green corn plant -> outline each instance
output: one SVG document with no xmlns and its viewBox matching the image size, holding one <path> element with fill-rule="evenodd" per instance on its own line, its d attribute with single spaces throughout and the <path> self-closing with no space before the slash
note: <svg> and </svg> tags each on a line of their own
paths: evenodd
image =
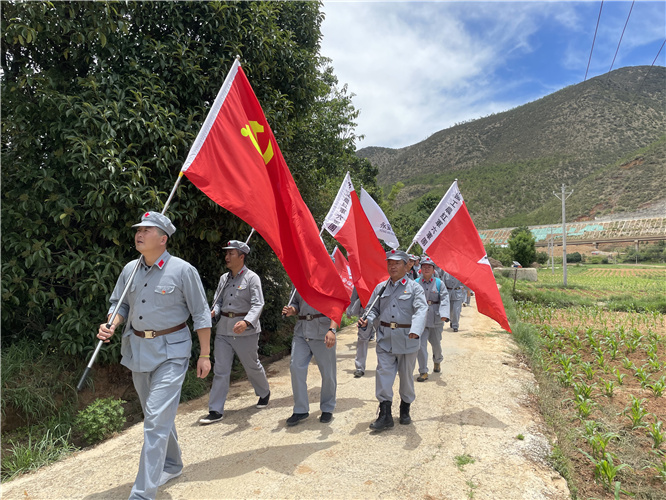
<svg viewBox="0 0 666 500">
<path fill-rule="evenodd" d="M 614 489 L 614 481 L 619 471 L 630 466 L 627 464 L 623 464 L 615 465 L 612 454 L 607 452 L 604 455 L 601 459 L 597 460 L 585 452 L 582 452 L 593 464 L 595 468 L 595 478 L 611 491 Z"/>
<path fill-rule="evenodd" d="M 658 420 L 656 422 L 650 424 L 648 433 L 647 434 L 653 441 L 653 448 L 658 449 L 663 442 L 666 437 L 666 431 L 663 430 L 663 425 L 662 421 Z"/>
<path fill-rule="evenodd" d="M 661 378 L 652 384 L 646 384 L 646 387 L 650 388 L 655 396 L 656 397 L 661 397 L 666 389 L 666 376 L 662 376 Z"/>
<path fill-rule="evenodd" d="M 570 370 L 562 370 L 556 373 L 556 377 L 559 383 L 564 387 L 569 387 L 572 385 L 574 376 L 572 371 Z"/>
<path fill-rule="evenodd" d="M 649 373 L 646 369 L 644 364 L 644 366 L 635 369 L 634 375 L 640 382 L 642 387 L 645 388 L 649 378 Z"/>
<path fill-rule="evenodd" d="M 576 405 L 580 419 L 586 419 L 594 410 L 596 406 L 597 406 L 595 402 L 590 399 L 586 399 L 583 395 L 577 395 L 574 400 L 574 404 Z"/>
<path fill-rule="evenodd" d="M 636 367 L 635 366 L 631 360 L 630 360 L 626 357 L 624 357 L 622 362 L 623 366 L 626 370 L 635 370 Z"/>
<path fill-rule="evenodd" d="M 616 368 L 612 371 L 615 375 L 619 385 L 623 385 L 626 374 L 621 373 L 618 368 Z"/>
<path fill-rule="evenodd" d="M 582 382 L 573 384 L 574 393 L 578 396 L 582 396 L 586 400 L 591 399 L 593 389 L 597 385 L 594 383 L 589 385 Z"/>
<path fill-rule="evenodd" d="M 607 448 L 611 441 L 615 439 L 619 439 L 619 435 L 611 432 L 605 433 L 597 433 L 588 439 L 588 443 L 592 450 L 592 456 L 600 459 L 604 457 L 607 452 Z M 617 458 L 616 455 L 611 453 L 614 458 Z"/>
<path fill-rule="evenodd" d="M 583 428 L 582 433 L 585 438 L 588 439 L 593 436 L 596 432 L 602 428 L 601 424 L 599 422 L 592 420 L 585 420 L 583 423 Z"/>
<path fill-rule="evenodd" d="M 631 405 L 626 408 L 622 413 L 622 414 L 627 416 L 631 421 L 632 429 L 634 429 L 642 427 L 646 427 L 647 423 L 643 422 L 643 419 L 648 413 L 646 409 L 643 406 L 646 400 L 644 399 L 639 399 L 631 395 L 632 400 Z"/>
<path fill-rule="evenodd" d="M 592 363 L 588 362 L 582 362 L 581 367 L 586 376 L 587 380 L 593 380 L 595 373 L 596 375 L 596 371 L 593 367 Z"/>
<path fill-rule="evenodd" d="M 611 380 L 607 381 L 605 380 L 603 381 L 604 387 L 604 393 L 607 397 L 612 398 L 614 394 L 614 390 L 615 386 L 613 381 Z"/>
<path fill-rule="evenodd" d="M 666 460 L 662 460 L 659 464 L 654 466 L 653 468 L 657 474 L 658 479 L 659 477 L 666 485 Z"/>
<path fill-rule="evenodd" d="M 659 361 L 658 359 L 650 359 L 647 364 L 650 371 L 654 373 L 661 371 L 662 367 L 662 365 Z"/>
</svg>

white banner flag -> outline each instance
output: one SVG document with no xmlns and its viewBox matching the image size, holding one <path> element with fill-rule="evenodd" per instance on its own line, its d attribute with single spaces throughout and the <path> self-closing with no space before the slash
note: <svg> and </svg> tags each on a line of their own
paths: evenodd
<svg viewBox="0 0 666 500">
<path fill-rule="evenodd" d="M 424 224 L 415 236 L 413 241 L 419 244 L 422 248 L 425 253 L 431 243 L 435 240 L 453 218 L 456 214 L 462 205 L 463 199 L 456 180 L 451 186 L 429 218 Z"/>
<path fill-rule="evenodd" d="M 396 249 L 399 247 L 399 243 L 390 223 L 381 208 L 369 194 L 362 187 L 361 189 L 360 201 L 364 211 L 374 230 L 377 237 L 385 242 L 391 248 Z"/>
</svg>

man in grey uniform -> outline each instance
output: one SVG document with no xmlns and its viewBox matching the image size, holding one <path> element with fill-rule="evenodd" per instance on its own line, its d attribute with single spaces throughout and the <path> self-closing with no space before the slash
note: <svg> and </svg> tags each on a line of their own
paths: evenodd
<svg viewBox="0 0 666 500">
<path fill-rule="evenodd" d="M 428 309 L 423 287 L 407 277 L 409 255 L 402 251 L 392 250 L 387 254 L 387 269 L 391 278 L 385 283 L 380 283 L 374 290 L 369 302 L 372 306 L 366 320 L 359 319 L 358 327 L 365 328 L 376 319 L 379 319 L 376 350 L 377 358 L 376 387 L 376 396 L 380 403 L 379 416 L 369 427 L 373 430 L 380 431 L 394 426 L 391 410 L 395 377 L 399 373 L 400 380 L 399 393 L 401 398 L 400 411 L 400 424 L 410 424 L 410 406 L 415 398 L 413 374 L 420 343 L 420 338 L 425 326 Z M 372 305 L 374 300 L 379 294 L 380 298 Z"/>
<path fill-rule="evenodd" d="M 126 320 L 121 346 L 122 364 L 131 370 L 135 388 L 139 397 L 144 415 L 144 442 L 140 457 L 139 470 L 130 494 L 130 499 L 154 499 L 159 486 L 180 475 L 183 467 L 175 426 L 175 419 L 181 392 L 191 353 L 191 334 L 186 322 L 191 314 L 202 351 L 197 363 L 197 376 L 204 379 L 210 371 L 210 337 L 211 317 L 203 287 L 197 270 L 186 261 L 170 255 L 166 249 L 167 239 L 172 236 L 176 229 L 167 217 L 157 212 L 147 212 L 136 226 L 135 247 L 142 254 L 143 260 L 110 328 L 104 324 L 100 325 L 97 337 L 107 343 L 118 325 Z M 120 275 L 110 299 L 110 317 L 136 264 L 136 260 L 126 265 Z"/>
<path fill-rule="evenodd" d="M 266 408 L 270 398 L 270 390 L 264 368 L 258 358 L 258 341 L 261 328 L 259 320 L 264 304 L 260 278 L 245 266 L 245 259 L 251 248 L 242 241 L 231 240 L 224 248 L 226 266 L 230 271 L 221 276 L 215 295 L 216 301 L 210 314 L 215 318 L 219 318 L 214 344 L 215 362 L 213 369 L 214 375 L 211 391 L 209 397 L 209 414 L 199 420 L 200 424 L 205 425 L 219 421 L 223 418 L 224 407 L 229 390 L 231 370 L 235 353 L 238 357 L 259 399 L 257 408 Z"/>
<path fill-rule="evenodd" d="M 363 377 L 365 372 L 368 348 L 369 342 L 374 339 L 374 333 L 376 329 L 375 325 L 371 324 L 369 328 L 358 328 L 355 362 L 355 370 L 353 374 L 355 378 Z M 350 306 L 348 307 L 347 312 L 348 317 L 357 316 L 361 316 L 364 310 L 361 304 L 356 288 L 354 288 L 352 293 Z"/>
<path fill-rule="evenodd" d="M 407 272 L 407 276 L 411 279 L 415 280 L 419 277 L 418 268 L 419 270 L 418 264 L 419 260 L 418 256 L 412 254 L 408 254 Z"/>
<path fill-rule="evenodd" d="M 443 270 L 442 280 L 446 287 L 449 294 L 450 306 L 450 316 L 451 326 L 454 332 L 457 332 L 459 328 L 459 322 L 462 305 L 466 295 L 465 287 L 461 282 L 447 272 Z"/>
<path fill-rule="evenodd" d="M 309 403 L 307 391 L 307 383 L 308 367 L 313 355 L 318 366 L 322 379 L 320 401 L 321 414 L 320 420 L 323 424 L 331 421 L 336 402 L 337 379 L 336 374 L 336 332 L 337 324 L 305 302 L 296 290 L 291 303 L 283 308 L 282 313 L 287 316 L 298 316 L 293 335 L 290 367 L 292 388 L 294 400 L 293 414 L 286 420 L 287 426 L 294 426 L 309 416 Z"/>
<path fill-rule="evenodd" d="M 419 375 L 416 381 L 423 382 L 428 379 L 428 343 L 432 344 L 434 372 L 440 372 L 443 359 L 441 343 L 442 338 L 443 324 L 448 321 L 449 313 L 449 295 L 445 285 L 434 274 L 435 264 L 428 256 L 424 256 L 421 261 L 421 276 L 416 280 L 423 288 L 428 305 L 428 312 L 426 326 L 422 335 L 419 352 L 417 357 L 419 368 Z"/>
</svg>

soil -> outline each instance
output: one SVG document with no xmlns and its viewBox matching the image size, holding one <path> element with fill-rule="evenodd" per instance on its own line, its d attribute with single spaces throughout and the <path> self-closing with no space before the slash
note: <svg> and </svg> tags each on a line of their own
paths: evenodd
<svg viewBox="0 0 666 500">
<path fill-rule="evenodd" d="M 396 380 L 394 406 L 395 427 L 382 433 L 371 432 L 367 426 L 376 418 L 377 404 L 374 394 L 376 360 L 372 342 L 364 378 L 353 378 L 356 329 L 350 326 L 339 333 L 337 347 L 338 401 L 331 424 L 319 423 L 318 395 L 321 380 L 315 363 L 310 365 L 310 417 L 294 427 L 287 427 L 285 421 L 293 411 L 288 357 L 267 366 L 272 395 L 268 409 L 256 410 L 256 396 L 247 380 L 232 383 L 223 421 L 207 426 L 197 425 L 197 419 L 207 413 L 207 396 L 181 405 L 176 422 L 185 465 L 182 475 L 159 489 L 157 499 L 286 498 L 566 499 L 570 497 L 565 480 L 546 462 L 551 452 L 544 424 L 535 404 L 535 381 L 510 334 L 502 331 L 495 322 L 479 314 L 473 305 L 463 309 L 460 332 L 444 331 L 442 373 L 431 373 L 428 381 L 416 384 L 417 399 L 412 406 L 412 425 L 397 424 L 398 393 Z M 140 423 L 95 447 L 78 452 L 60 462 L 2 485 L 3 499 L 57 499 L 66 498 L 107 499 L 127 498 L 136 473 L 143 437 Z"/>
</svg>

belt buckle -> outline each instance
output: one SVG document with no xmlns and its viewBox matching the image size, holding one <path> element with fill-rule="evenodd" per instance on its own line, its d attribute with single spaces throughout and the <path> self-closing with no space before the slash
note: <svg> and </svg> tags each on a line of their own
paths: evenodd
<svg viewBox="0 0 666 500">
<path fill-rule="evenodd" d="M 154 336 L 155 331 L 153 330 L 145 330 L 144 333 L 144 338 L 148 339 L 152 339 L 155 338 L 155 334 Z"/>
<path fill-rule="evenodd" d="M 235 313 L 231 312 L 229 314 L 228 312 L 228 317 L 230 318 L 234 318 L 236 316 Z"/>
<path fill-rule="evenodd" d="M 305 317 L 306 320 L 309 321 L 313 319 L 313 316 L 311 314 L 307 314 Z"/>
<path fill-rule="evenodd" d="M 397 327 L 397 322 L 390 322 L 390 328 L 392 329 L 396 329 Z"/>
<path fill-rule="evenodd" d="M 433 302 L 430 300 L 428 301 L 428 305 L 432 305 Z"/>
</svg>

